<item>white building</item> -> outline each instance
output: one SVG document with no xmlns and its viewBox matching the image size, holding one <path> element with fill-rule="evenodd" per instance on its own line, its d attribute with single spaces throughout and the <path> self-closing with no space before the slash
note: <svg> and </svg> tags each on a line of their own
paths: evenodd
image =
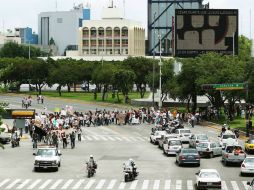
<svg viewBox="0 0 254 190">
<path fill-rule="evenodd" d="M 67 48 L 75 50 L 76 49 L 77 51 L 78 41 L 78 29 L 82 26 L 82 22 L 84 18 L 86 11 L 89 11 L 89 17 L 90 15 L 90 9 L 83 9 L 83 5 L 80 5 L 73 8 L 75 9 L 68 11 L 46 12 L 40 13 L 38 17 L 38 43 L 42 45 L 50 45 L 50 41 L 51 37 L 53 39 L 56 46 L 58 47 L 59 55 L 63 55 L 65 51 Z"/>
<path fill-rule="evenodd" d="M 21 38 L 20 37 L 16 37 L 14 34 L 10 34 L 6 35 L 0 33 L 0 45 L 2 45 L 9 42 L 14 42 L 20 44 L 21 44 Z"/>
<path fill-rule="evenodd" d="M 127 55 L 136 56 L 145 56 L 145 30 L 141 23 L 131 20 L 124 19 L 121 10 L 113 6 L 103 9 L 102 16 L 102 20 L 94 20 L 84 21 L 79 33 L 79 56 L 94 55 L 118 55 L 129 56 Z"/>
</svg>

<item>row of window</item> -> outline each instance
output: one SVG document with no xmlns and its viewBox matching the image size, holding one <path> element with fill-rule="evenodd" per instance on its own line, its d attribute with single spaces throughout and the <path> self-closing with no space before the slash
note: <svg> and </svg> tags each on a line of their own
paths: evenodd
<svg viewBox="0 0 254 190">
<path fill-rule="evenodd" d="M 108 49 L 104 51 L 105 50 L 98 50 L 98 51 L 95 49 L 91 49 L 90 52 L 87 48 L 87 50 L 83 50 L 83 54 L 86 55 L 128 55 L 128 49 Z"/>
</svg>

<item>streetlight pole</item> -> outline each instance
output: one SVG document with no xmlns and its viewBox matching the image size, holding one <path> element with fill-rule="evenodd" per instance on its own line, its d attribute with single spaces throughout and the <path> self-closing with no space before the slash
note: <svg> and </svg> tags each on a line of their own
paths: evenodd
<svg viewBox="0 0 254 190">
<path fill-rule="evenodd" d="M 30 60 L 30 39 L 29 41 L 29 56 L 28 54 Z"/>
<path fill-rule="evenodd" d="M 153 50 L 153 68 L 152 83 L 152 91 L 153 89 L 152 94 L 152 104 L 153 108 L 155 106 L 154 103 L 154 97 L 155 89 L 154 85 L 155 86 L 154 82 L 155 78 L 154 80 L 155 76 L 154 77 L 155 73 L 155 22 L 156 12 L 154 12 L 154 20 L 153 35 L 153 47 L 154 45 Z"/>
<path fill-rule="evenodd" d="M 162 47 L 161 40 L 161 35 L 159 35 L 159 40 L 160 48 L 159 49 L 160 53 L 160 57 L 159 66 L 160 71 L 159 75 L 160 73 L 159 86 L 159 109 L 163 108 L 162 107 L 162 102 L 161 98 L 162 92 L 162 84 L 161 80 L 162 74 L 161 68 L 162 64 L 161 55 L 162 51 L 161 53 L 162 50 L 161 45 Z"/>
<path fill-rule="evenodd" d="M 233 33 L 233 56 L 235 56 L 235 33 Z"/>
</svg>

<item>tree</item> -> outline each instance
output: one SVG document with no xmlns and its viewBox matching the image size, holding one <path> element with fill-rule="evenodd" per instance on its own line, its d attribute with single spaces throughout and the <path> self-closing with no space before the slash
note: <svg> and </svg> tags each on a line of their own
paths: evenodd
<svg viewBox="0 0 254 190">
<path fill-rule="evenodd" d="M 249 60 L 251 56 L 252 41 L 246 37 L 242 35 L 241 35 L 238 40 L 239 42 L 239 52 L 238 56 L 240 60 Z"/>
</svg>

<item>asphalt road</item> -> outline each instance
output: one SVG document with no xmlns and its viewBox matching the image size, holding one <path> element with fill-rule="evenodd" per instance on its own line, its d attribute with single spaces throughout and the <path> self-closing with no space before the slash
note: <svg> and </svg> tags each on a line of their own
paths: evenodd
<svg viewBox="0 0 254 190">
<path fill-rule="evenodd" d="M 247 190 L 246 182 L 251 180 L 253 177 L 240 177 L 240 166 L 233 166 L 225 167 L 221 162 L 221 157 L 217 157 L 210 159 L 202 158 L 200 167 L 191 166 L 187 167 L 180 167 L 175 164 L 175 157 L 166 157 L 159 148 L 149 142 L 149 137 L 152 126 L 147 124 L 135 126 L 108 126 L 83 128 L 82 142 L 76 142 L 76 149 L 67 148 L 62 150 L 62 160 L 61 167 L 58 172 L 34 172 L 33 169 L 34 158 L 31 140 L 23 140 L 20 147 L 16 148 L 12 148 L 7 144 L 5 150 L 0 150 L 0 189 L 89 189 L 93 190 L 100 189 L 104 190 L 109 189 L 117 190 L 124 189 L 135 189 L 139 190 L 143 189 L 150 190 L 155 189 L 160 190 L 164 189 L 177 190 L 195 190 L 195 173 L 202 168 L 213 168 L 218 170 L 223 180 L 223 190 Z M 105 108 L 101 106 L 75 102 L 73 103 L 60 100 L 46 100 L 45 105 L 48 110 L 52 110 L 56 107 L 61 107 L 67 104 L 73 105 L 75 109 L 80 111 L 100 109 Z M 123 162 L 132 157 L 137 165 L 140 174 L 135 182 L 123 183 Z M 91 153 L 93 154 L 98 164 L 98 169 L 96 174 L 93 178 L 87 179 L 85 169 L 85 163 Z M 195 128 L 190 130 L 194 133 L 206 133 L 211 140 L 217 140 L 218 131 L 214 129 L 199 126 L 195 126 Z M 21 98 L 10 96 L 0 96 L 1 101 L 8 101 L 11 107 L 20 107 Z M 39 111 L 44 108 L 40 105 L 36 105 L 32 107 Z M 114 109 L 114 107 L 109 108 L 104 109 Z"/>
</svg>

